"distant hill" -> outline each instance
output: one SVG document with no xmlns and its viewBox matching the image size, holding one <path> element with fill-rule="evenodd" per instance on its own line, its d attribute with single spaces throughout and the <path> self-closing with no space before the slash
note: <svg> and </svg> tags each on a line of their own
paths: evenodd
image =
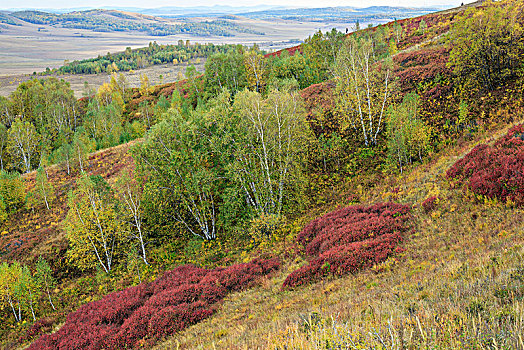
<svg viewBox="0 0 524 350">
<path fill-rule="evenodd" d="M 189 7 L 173 6 L 166 6 L 155 8 L 127 7 L 125 6 L 102 6 L 98 8 L 106 10 L 114 10 L 128 12 L 133 12 L 158 16 L 185 16 L 183 17 L 199 16 L 206 17 L 219 15 L 270 10 L 284 9 L 288 7 L 282 6 L 265 5 L 243 6 L 214 5 L 212 6 L 193 6 Z M 90 10 L 95 9 L 92 7 L 77 7 L 75 8 L 40 8 L 39 11 L 47 12 L 57 14 L 62 14 Z M 14 12 L 21 11 L 32 11 L 37 9 L 31 8 L 13 8 L 4 10 Z"/>
<path fill-rule="evenodd" d="M 222 36 L 227 37 L 234 36 L 238 33 L 265 34 L 223 19 L 206 21 L 187 20 L 183 23 L 175 22 L 145 14 L 114 10 L 95 9 L 91 10 L 77 11 L 61 14 L 32 10 L 1 13 L 0 23 L 12 24 L 16 19 L 33 24 L 48 25 L 65 28 L 84 29 L 100 32 L 111 32 L 134 31 L 141 32 L 155 36 L 162 36 L 182 34 L 189 34 L 203 36 Z"/>
<path fill-rule="evenodd" d="M 241 13 L 240 15 L 250 18 L 263 19 L 269 19 L 276 18 L 309 21 L 324 21 L 328 20 L 337 21 L 367 21 L 375 19 L 398 19 L 416 17 L 438 11 L 438 8 L 411 8 L 383 6 L 374 6 L 365 8 L 349 7 L 335 7 L 313 8 L 279 9 L 273 9 L 253 12 Z"/>
</svg>

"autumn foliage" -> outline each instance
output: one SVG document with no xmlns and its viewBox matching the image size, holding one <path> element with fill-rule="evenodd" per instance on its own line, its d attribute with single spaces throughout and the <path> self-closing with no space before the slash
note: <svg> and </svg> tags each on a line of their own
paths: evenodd
<svg viewBox="0 0 524 350">
<path fill-rule="evenodd" d="M 422 207 L 426 213 L 428 213 L 432 211 L 437 207 L 439 200 L 440 199 L 436 196 L 431 196 L 427 198 L 422 202 Z"/>
<path fill-rule="evenodd" d="M 50 335 L 44 335 L 31 345 L 30 349 L 99 349 L 136 348 L 147 344 L 151 345 L 157 340 L 179 331 L 212 315 L 216 309 L 216 303 L 220 301 L 229 293 L 252 286 L 261 277 L 280 267 L 277 259 L 262 260 L 256 259 L 249 263 L 239 264 L 225 268 L 205 269 L 186 264 L 166 273 L 154 282 L 145 283 L 110 294 L 100 300 L 86 304 L 68 316 L 64 325 L 58 332 Z"/>
<path fill-rule="evenodd" d="M 384 261 L 394 253 L 400 251 L 399 245 L 409 230 L 409 206 L 392 203 L 380 203 L 369 207 L 361 206 L 352 206 L 334 211 L 312 221 L 301 231 L 297 238 L 298 243 L 304 247 L 304 251 L 311 259 L 309 264 L 295 271 L 288 276 L 283 285 L 283 289 L 290 288 L 316 281 L 330 274 L 340 276 L 356 272 L 362 269 Z"/>
<path fill-rule="evenodd" d="M 475 194 L 489 198 L 496 198 L 502 201 L 506 201 L 510 200 L 518 205 L 524 205 L 524 124 L 513 127 L 507 135 L 499 140 L 491 146 L 486 144 L 478 145 L 468 154 L 463 158 L 454 164 L 447 172 L 447 177 L 453 179 L 459 184 L 463 184 Z"/>
</svg>

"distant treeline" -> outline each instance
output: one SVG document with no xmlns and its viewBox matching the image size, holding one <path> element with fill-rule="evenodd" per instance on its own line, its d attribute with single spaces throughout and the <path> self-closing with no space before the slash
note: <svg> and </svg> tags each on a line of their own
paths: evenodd
<svg viewBox="0 0 524 350">
<path fill-rule="evenodd" d="M 59 68 L 54 70 L 48 70 L 46 73 L 56 72 L 62 74 L 94 74 L 103 72 L 126 71 L 143 68 L 150 65 L 170 63 L 177 64 L 190 61 L 193 58 L 206 58 L 217 53 L 225 53 L 237 45 L 225 44 L 221 45 L 192 43 L 188 41 L 179 40 L 177 45 L 160 45 L 155 42 L 150 43 L 148 47 L 141 48 L 132 50 L 129 46 L 124 52 L 114 53 L 83 60 L 70 62 Z"/>
<path fill-rule="evenodd" d="M 91 11 L 74 12 L 63 14 L 56 14 L 37 11 L 22 11 L 11 13 L 11 16 L 30 23 L 45 25 L 56 25 L 64 28 L 85 29 L 100 32 L 136 31 L 143 32 L 153 36 L 162 36 L 182 34 L 189 34 L 201 36 L 223 36 L 228 37 L 233 36 L 237 33 L 247 33 L 264 35 L 264 33 L 255 31 L 238 25 L 232 22 L 224 20 L 218 20 L 198 22 L 190 22 L 178 24 L 174 24 L 159 22 L 153 19 L 142 20 L 118 11 L 89 10 Z M 5 16 L 7 20 L 10 17 Z"/>
</svg>

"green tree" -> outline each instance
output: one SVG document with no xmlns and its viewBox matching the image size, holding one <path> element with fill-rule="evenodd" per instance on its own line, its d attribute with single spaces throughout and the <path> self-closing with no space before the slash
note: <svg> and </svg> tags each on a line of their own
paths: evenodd
<svg viewBox="0 0 524 350">
<path fill-rule="evenodd" d="M 123 105 L 119 94 L 114 92 L 111 94 L 118 97 L 108 97 L 109 93 L 105 93 L 101 96 L 91 100 L 88 106 L 83 124 L 85 131 L 89 134 L 90 138 L 96 141 L 97 149 L 111 147 L 117 145 L 119 142 L 122 131 L 122 119 Z"/>
<path fill-rule="evenodd" d="M 56 281 L 53 276 L 51 268 L 46 260 L 40 256 L 36 264 L 36 273 L 35 277 L 39 287 L 44 289 L 47 296 L 50 304 L 54 311 L 56 309 L 54 304 L 52 301 L 50 290 L 56 286 Z"/>
<path fill-rule="evenodd" d="M 420 23 L 419 24 L 419 28 L 418 28 L 421 34 L 424 34 L 426 31 L 428 27 L 427 24 L 424 19 L 421 19 Z"/>
<path fill-rule="evenodd" d="M 300 159 L 305 140 L 309 133 L 305 120 L 300 98 L 297 94 L 289 92 L 271 91 L 266 100 L 258 93 L 245 90 L 235 96 L 234 110 L 238 117 L 234 143 L 234 156 L 235 160 L 230 166 L 230 176 L 234 178 L 254 215 L 259 216 L 263 214 L 280 216 L 286 204 L 290 203 L 291 195 L 300 185 L 303 180 L 302 176 L 303 164 Z"/>
<path fill-rule="evenodd" d="M 73 91 L 65 81 L 54 78 L 49 78 L 43 81 L 43 87 L 46 92 L 43 99 L 44 114 L 46 118 L 45 128 L 49 130 L 50 137 L 55 138 L 59 133 L 63 132 L 69 134 L 80 124 L 80 117 L 77 104 L 78 103 Z"/>
<path fill-rule="evenodd" d="M 395 20 L 394 24 L 393 25 L 393 33 L 395 41 L 397 45 L 400 43 L 403 38 L 404 34 L 404 32 L 403 28 L 398 21 Z"/>
<path fill-rule="evenodd" d="M 0 121 L 0 171 L 3 171 L 4 169 L 5 158 L 7 142 L 7 136 L 8 138 L 7 130 L 6 126 Z"/>
<path fill-rule="evenodd" d="M 124 219 L 125 223 L 130 226 L 130 236 L 139 244 L 140 257 L 146 265 L 149 265 L 146 249 L 148 236 L 145 227 L 143 217 L 143 211 L 141 203 L 142 199 L 143 183 L 140 181 L 130 173 L 123 173 L 119 178 L 116 184 L 116 192 L 121 204 L 120 209 L 120 217 Z"/>
<path fill-rule="evenodd" d="M 211 95 L 216 96 L 223 88 L 227 88 L 233 95 L 238 91 L 242 90 L 247 85 L 246 76 L 246 72 L 244 64 L 244 55 L 238 50 L 234 50 L 227 53 L 217 53 L 208 58 L 205 65 L 205 69 L 206 89 Z"/>
<path fill-rule="evenodd" d="M 95 151 L 95 145 L 94 141 L 90 139 L 84 129 L 80 128 L 75 132 L 73 137 L 72 148 L 72 156 L 73 164 L 78 165 L 80 172 L 84 172 L 85 168 L 88 164 L 88 157 L 89 153 Z"/>
<path fill-rule="evenodd" d="M 35 186 L 32 193 L 33 198 L 39 203 L 45 204 L 46 208 L 50 211 L 50 205 L 55 198 L 54 187 L 49 181 L 45 169 L 41 167 L 37 171 L 35 182 Z"/>
<path fill-rule="evenodd" d="M 522 58 L 524 51 L 524 29 L 520 20 L 524 13 L 524 5 L 522 1 L 512 0 L 506 0 L 498 2 L 486 2 L 479 8 L 470 8 L 461 15 L 453 25 L 451 38 L 452 46 L 449 63 L 461 80 L 464 92 L 472 93 L 478 89 L 493 90 L 509 79 L 516 78 L 521 72 L 523 67 Z"/>
<path fill-rule="evenodd" d="M 402 172 L 405 164 L 412 162 L 413 158 L 418 158 L 422 161 L 422 155 L 429 149 L 431 131 L 430 127 L 425 124 L 419 115 L 420 97 L 414 93 L 410 93 L 405 96 L 401 104 L 397 106 L 391 106 L 388 110 L 387 128 L 388 144 L 388 150 L 390 161 L 397 164 Z"/>
<path fill-rule="evenodd" d="M 189 89 L 188 93 L 194 105 L 197 104 L 201 96 L 202 91 L 200 86 L 202 82 L 201 74 L 197 70 L 194 65 L 191 65 L 186 68 L 185 77 L 187 81 L 187 86 Z"/>
<path fill-rule="evenodd" d="M 221 180 L 217 175 L 218 167 L 214 166 L 216 161 L 210 147 L 210 140 L 212 136 L 206 127 L 208 120 L 205 115 L 197 111 L 184 115 L 173 109 L 168 112 L 167 118 L 154 126 L 146 136 L 144 141 L 135 151 L 135 157 L 142 171 L 148 175 L 150 180 L 149 186 L 164 189 L 175 202 L 176 209 L 170 212 L 174 219 L 181 224 L 192 234 L 207 240 L 215 239 L 217 232 L 217 189 Z"/>
<path fill-rule="evenodd" d="M 253 47 L 252 49 L 244 53 L 244 65 L 246 73 L 247 85 L 250 89 L 259 93 L 263 92 L 264 88 L 267 83 L 267 79 L 268 71 L 267 62 L 264 57 L 259 51 L 257 47 Z"/>
<path fill-rule="evenodd" d="M 7 213 L 12 213 L 24 207 L 26 195 L 25 183 L 19 173 L 14 172 L 10 173 L 2 171 L 0 174 L 0 197 L 4 203 Z"/>
<path fill-rule="evenodd" d="M 6 205 L 2 197 L 0 195 L 0 224 L 2 224 L 6 219 L 7 221 L 8 214 L 7 210 Z"/>
<path fill-rule="evenodd" d="M 20 277 L 18 282 L 15 286 L 15 294 L 17 294 L 19 298 L 22 302 L 23 307 L 26 311 L 30 311 L 34 322 L 36 321 L 35 308 L 36 299 L 38 296 L 38 286 L 37 281 L 26 264 L 21 267 Z"/>
<path fill-rule="evenodd" d="M 22 273 L 21 265 L 16 261 L 11 264 L 4 262 L 0 266 L 0 300 L 1 300 L 7 303 L 13 314 L 16 322 L 22 322 L 22 310 L 21 289 L 19 288 L 19 284 Z"/>
<path fill-rule="evenodd" d="M 66 168 L 68 176 L 71 171 L 71 165 L 74 157 L 72 145 L 66 141 L 68 140 L 62 140 L 59 147 L 53 151 L 51 157 L 52 163 L 57 164 L 64 164 Z"/>
<path fill-rule="evenodd" d="M 302 46 L 302 50 L 312 76 L 312 83 L 320 83 L 330 78 L 332 68 L 336 60 L 339 51 L 344 40 L 344 34 L 333 28 L 332 30 L 325 33 L 318 31 L 312 36 L 305 40 L 305 42 Z"/>
</svg>

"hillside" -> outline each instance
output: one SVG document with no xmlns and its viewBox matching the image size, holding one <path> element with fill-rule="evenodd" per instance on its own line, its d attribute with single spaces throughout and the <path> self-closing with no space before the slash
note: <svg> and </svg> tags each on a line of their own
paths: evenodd
<svg viewBox="0 0 524 350">
<path fill-rule="evenodd" d="M 232 36 L 236 33 L 249 33 L 263 35 L 264 33 L 256 32 L 239 26 L 234 23 L 224 20 L 178 23 L 156 17 L 129 12 L 125 12 L 113 10 L 88 10 L 61 14 L 50 13 L 39 11 L 21 11 L 9 13 L 4 13 L 0 19 L 2 23 L 9 24 L 13 23 L 14 19 L 29 23 L 40 25 L 49 25 L 63 28 L 86 29 L 97 32 L 132 31 L 143 32 L 155 36 L 163 36 L 181 34 L 186 32 L 197 36 L 209 36 L 213 35 L 220 36 Z"/>
<path fill-rule="evenodd" d="M 346 35 L 335 30 L 311 36 L 301 45 L 266 55 L 256 49 L 235 48 L 210 55 L 203 75 L 189 69 L 185 80 L 151 87 L 146 81 L 132 90 L 115 73 L 110 82 L 77 102 L 66 84 L 52 79 L 28 82 L 0 103 L 0 134 L 8 145 L 0 144 L 2 167 L 12 172 L 0 175 L 0 278 L 1 346 L 5 348 L 56 349 L 178 348 L 185 349 L 275 349 L 366 348 L 389 349 L 524 349 L 523 301 L 524 163 L 524 98 L 520 74 L 524 50 L 523 7 L 517 0 L 460 8 L 393 22 Z M 39 148 L 26 141 L 31 159 L 16 150 L 15 136 L 19 129 L 39 141 Z"/>
</svg>

